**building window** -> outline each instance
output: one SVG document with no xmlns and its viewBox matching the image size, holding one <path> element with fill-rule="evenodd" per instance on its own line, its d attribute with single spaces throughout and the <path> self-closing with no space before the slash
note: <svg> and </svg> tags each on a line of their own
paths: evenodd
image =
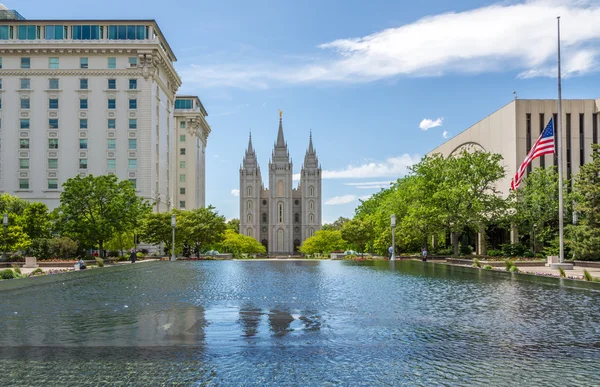
<svg viewBox="0 0 600 387">
<path fill-rule="evenodd" d="M 20 88 L 23 89 L 30 89 L 30 79 L 26 78 L 22 78 L 21 80 L 20 78 Z"/>
<path fill-rule="evenodd" d="M 29 179 L 19 179 L 19 189 L 20 189 L 24 190 L 29 189 Z"/>
<path fill-rule="evenodd" d="M 137 167 L 137 159 L 128 159 L 128 168 L 131 169 L 136 169 Z"/>
<path fill-rule="evenodd" d="M 59 69 L 59 58 L 57 57 L 50 57 L 49 60 L 49 68 L 52 69 Z"/>
<path fill-rule="evenodd" d="M 31 66 L 31 62 L 29 57 L 24 57 L 20 58 L 20 68 L 23 69 L 29 69 Z"/>
<path fill-rule="evenodd" d="M 180 142 L 185 142 L 186 140 L 186 135 L 184 134 L 185 135 L 180 135 Z"/>
<path fill-rule="evenodd" d="M 0 56 L 0 69 L 2 69 L 2 59 Z"/>
<path fill-rule="evenodd" d="M 29 149 L 30 147 L 30 140 L 28 139 L 20 139 L 19 144 L 20 142 L 20 149 Z"/>
<path fill-rule="evenodd" d="M 58 139 L 48 139 L 48 149 L 58 149 Z"/>
<path fill-rule="evenodd" d="M 116 107 L 116 100 L 114 99 L 108 99 L 108 109 L 115 109 Z"/>
<path fill-rule="evenodd" d="M 298 213 L 296 213 L 294 217 L 295 221 L 294 219 L 295 223 L 299 223 L 300 221 L 300 217 Z"/>
<path fill-rule="evenodd" d="M 49 109 L 58 109 L 59 107 L 59 100 L 57 99 L 49 99 Z"/>
<path fill-rule="evenodd" d="M 314 188 L 315 187 L 311 186 L 309 188 L 309 194 L 310 196 L 314 196 Z"/>
<path fill-rule="evenodd" d="M 279 202 L 278 205 L 278 219 L 279 223 L 283 223 L 284 219 L 284 206 L 283 202 Z"/>
<path fill-rule="evenodd" d="M 2 79 L 0 79 L 0 89 L 2 89 Z"/>
<path fill-rule="evenodd" d="M 129 182 L 132 184 L 134 189 L 137 189 L 137 180 L 135 179 L 129 179 Z"/>
<path fill-rule="evenodd" d="M 66 27 L 63 25 L 49 25 L 45 26 L 45 39 L 48 40 L 63 40 L 66 36 Z"/>
<path fill-rule="evenodd" d="M 116 160 L 114 159 L 107 159 L 107 168 L 111 170 L 117 169 L 116 168 Z"/>
<path fill-rule="evenodd" d="M 30 120 L 28 119 L 20 119 L 20 129 L 29 129 L 30 127 Z"/>
<path fill-rule="evenodd" d="M 180 169 L 185 169 L 186 167 L 186 162 L 184 161 L 180 161 L 179 165 Z"/>
<path fill-rule="evenodd" d="M 309 223 L 312 224 L 314 223 L 314 216 L 315 215 L 311 214 L 309 216 Z"/>
<path fill-rule="evenodd" d="M 88 120 L 86 119 L 80 119 L 79 126 L 80 129 L 87 129 L 88 127 Z"/>
<path fill-rule="evenodd" d="M 315 231 L 313 230 L 315 229 L 311 228 L 309 230 L 309 235 L 310 237 L 314 236 Z"/>
<path fill-rule="evenodd" d="M 580 157 L 580 166 L 584 165 L 585 157 L 585 152 L 584 123 L 584 114 L 580 112 L 579 119 L 579 135 Z"/>
<path fill-rule="evenodd" d="M 21 109 L 29 109 L 30 107 L 30 99 L 28 98 L 21 98 L 20 101 L 20 105 Z"/>
<path fill-rule="evenodd" d="M 47 181 L 48 185 L 48 189 L 58 189 L 58 180 L 56 179 L 48 179 Z"/>
<path fill-rule="evenodd" d="M 59 128 L 59 124 L 58 119 L 50 119 L 48 120 L 49 124 L 49 128 L 52 129 L 57 129 Z"/>
<path fill-rule="evenodd" d="M 180 99 L 175 101 L 175 109 L 189 110 L 192 109 L 192 100 L 186 99 Z"/>
<path fill-rule="evenodd" d="M 82 169 L 87 169 L 88 163 L 88 159 L 79 159 L 79 168 Z"/>
<path fill-rule="evenodd" d="M 2 26 L 0 26 L 0 40 L 5 40 L 12 39 L 13 37 L 13 28 L 12 26 L 4 25 Z"/>
<path fill-rule="evenodd" d="M 128 59 L 129 67 L 136 67 L 137 65 L 138 58 L 136 57 L 129 57 Z"/>
<path fill-rule="evenodd" d="M 72 40 L 99 40 L 101 36 L 103 31 L 103 27 L 96 25 L 76 25 L 72 27 Z"/>
<path fill-rule="evenodd" d="M 248 186 L 247 189 L 247 196 L 252 196 L 253 192 L 252 186 Z"/>
<path fill-rule="evenodd" d="M 22 26 L 18 26 L 17 32 L 17 36 L 19 40 L 36 40 L 39 36 L 39 27 L 35 25 L 20 25 Z"/>
<path fill-rule="evenodd" d="M 87 149 L 88 147 L 88 140 L 86 139 L 80 139 L 79 142 L 79 149 Z"/>
<path fill-rule="evenodd" d="M 80 68 L 83 69 L 87 69 L 88 67 L 88 58 L 80 58 Z"/>
<path fill-rule="evenodd" d="M 250 210 L 252 209 L 252 202 L 253 201 L 249 200 L 247 202 L 247 209 Z"/>
<path fill-rule="evenodd" d="M 252 223 L 252 214 L 247 214 L 247 223 Z"/>
<path fill-rule="evenodd" d="M 182 209 L 184 209 L 186 204 L 185 201 L 179 201 L 179 207 Z"/>
<path fill-rule="evenodd" d="M 88 88 L 88 79 L 80 79 L 80 89 L 83 90 L 89 89 Z"/>
<path fill-rule="evenodd" d="M 592 135 L 593 139 L 593 144 L 598 144 L 598 115 L 597 113 L 593 113 L 593 131 Z"/>
<path fill-rule="evenodd" d="M 186 153 L 186 148 L 180 148 L 180 155 L 185 155 Z"/>
<path fill-rule="evenodd" d="M 59 79 L 49 79 L 49 89 L 54 90 L 59 89 Z"/>
<path fill-rule="evenodd" d="M 19 159 L 19 165 L 20 169 L 29 169 L 29 159 Z"/>
<path fill-rule="evenodd" d="M 137 99 L 129 99 L 129 109 L 137 109 Z"/>
<path fill-rule="evenodd" d="M 310 200 L 312 201 L 309 201 L 309 208 L 310 210 L 314 210 L 314 201 Z"/>
<path fill-rule="evenodd" d="M 181 174 L 180 173 L 179 180 L 181 183 L 185 183 L 186 181 L 186 176 L 185 174 Z"/>
<path fill-rule="evenodd" d="M 137 129 L 137 119 L 129 119 L 129 129 Z"/>
<path fill-rule="evenodd" d="M 181 195 L 185 195 L 186 193 L 186 188 L 184 187 L 180 187 L 180 193 Z"/>
<path fill-rule="evenodd" d="M 58 169 L 58 159 L 52 158 L 47 160 L 48 162 L 48 169 Z"/>
<path fill-rule="evenodd" d="M 88 109 L 88 99 L 80 99 L 80 109 Z"/>
<path fill-rule="evenodd" d="M 129 139 L 128 142 L 128 149 L 137 149 L 137 139 Z"/>
<path fill-rule="evenodd" d="M 112 150 L 116 149 L 116 140 L 114 139 L 108 139 L 107 142 L 107 148 L 108 150 Z"/>
<path fill-rule="evenodd" d="M 279 180 L 278 183 L 277 195 L 280 197 L 284 196 L 284 184 L 282 180 Z"/>
<path fill-rule="evenodd" d="M 571 179 L 572 171 L 572 159 L 571 155 L 572 151 L 571 142 L 571 114 L 567 112 L 566 117 L 566 125 L 565 123 L 566 131 L 566 145 L 567 167 L 567 173 L 566 177 L 569 181 Z"/>
<path fill-rule="evenodd" d="M 108 89 L 114 90 L 115 88 L 116 90 L 116 79 L 108 79 Z"/>
<path fill-rule="evenodd" d="M 137 89 L 137 79 L 130 79 L 129 82 L 129 88 L 130 90 L 134 90 Z"/>
<path fill-rule="evenodd" d="M 108 119 L 107 124 L 108 129 L 116 129 L 116 119 Z"/>
<path fill-rule="evenodd" d="M 148 35 L 148 31 L 146 26 L 142 25 L 108 25 L 108 39 L 115 40 L 141 40 L 145 39 Z"/>
<path fill-rule="evenodd" d="M 267 215 L 268 214 L 264 213 L 262 215 L 262 222 L 265 223 L 267 222 Z"/>
<path fill-rule="evenodd" d="M 114 57 L 109 57 L 108 59 L 108 63 L 107 65 L 108 69 L 116 69 L 116 58 Z"/>
<path fill-rule="evenodd" d="M 540 123 L 539 126 L 540 131 L 540 135 L 542 134 L 545 128 L 545 117 L 544 113 L 540 113 L 539 116 Z M 545 168 L 545 155 L 543 155 L 539 158 L 540 160 L 540 166 L 541 168 Z"/>
<path fill-rule="evenodd" d="M 181 129 L 185 129 L 186 128 L 186 124 L 185 120 L 181 120 L 183 121 L 180 121 L 180 127 Z"/>
</svg>

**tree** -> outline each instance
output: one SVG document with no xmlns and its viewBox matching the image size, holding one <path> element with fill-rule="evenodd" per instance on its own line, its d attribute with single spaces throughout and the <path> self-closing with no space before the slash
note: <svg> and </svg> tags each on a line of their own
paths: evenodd
<svg viewBox="0 0 600 387">
<path fill-rule="evenodd" d="M 5 235 L 3 231 L 0 233 L 1 239 L 1 248 L 10 251 L 24 250 L 31 246 L 31 240 L 27 234 L 23 230 L 21 226 L 14 224 L 10 224 L 10 221 Z"/>
<path fill-rule="evenodd" d="M 50 252 L 53 256 L 65 259 L 73 258 L 76 253 L 78 248 L 78 244 L 70 238 L 66 237 L 61 237 L 59 238 L 54 238 L 49 241 L 48 246 Z"/>
<path fill-rule="evenodd" d="M 242 254 L 256 254 L 265 253 L 266 251 L 265 247 L 257 241 L 254 238 L 237 233 L 234 230 L 226 229 L 222 236 L 223 240 L 219 243 L 224 251 L 231 252 L 236 257 Z"/>
<path fill-rule="evenodd" d="M 318 230 L 313 236 L 306 239 L 302 244 L 299 250 L 305 254 L 316 254 L 314 253 L 328 254 L 336 250 L 345 249 L 347 243 L 343 240 L 341 231 L 335 230 Z"/>
<path fill-rule="evenodd" d="M 341 230 L 341 235 L 343 239 L 355 247 L 360 252 L 364 254 L 364 251 L 369 240 L 373 239 L 373 224 L 368 220 L 356 219 L 345 222 Z"/>
<path fill-rule="evenodd" d="M 232 230 L 236 233 L 239 233 L 240 220 L 236 218 L 229 220 L 226 225 L 228 227 L 226 228 Z"/>
<path fill-rule="evenodd" d="M 574 208 L 577 212 L 579 216 L 579 221 L 577 225 L 572 227 L 574 232 L 575 240 L 573 244 L 576 256 L 580 259 L 584 259 L 593 260 L 600 259 L 600 146 L 595 143 L 592 147 L 592 162 L 584 164 L 580 169 L 579 173 L 576 177 L 574 182 L 575 194 L 575 204 Z"/>
<path fill-rule="evenodd" d="M 25 207 L 22 215 L 18 221 L 23 228 L 23 231 L 33 240 L 40 238 L 49 238 L 51 234 L 51 229 L 53 225 L 51 219 L 51 217 L 48 211 L 48 207 L 43 203 L 39 202 L 34 202 Z"/>
<path fill-rule="evenodd" d="M 180 239 L 183 244 L 184 248 L 192 248 L 198 258 L 202 250 L 221 241 L 221 234 L 226 230 L 225 217 L 220 216 L 213 206 L 209 207 L 183 211 L 177 211 L 177 230 L 176 234 L 180 234 Z"/>
<path fill-rule="evenodd" d="M 161 213 L 147 213 L 141 220 L 139 229 L 140 239 L 149 244 L 164 244 L 166 251 L 170 251 L 172 247 L 172 234 L 171 217 L 172 213 L 168 212 Z M 176 238 L 181 239 L 180 233 L 176 233 Z"/>
<path fill-rule="evenodd" d="M 60 197 L 60 204 L 56 211 L 62 227 L 66 234 L 72 236 L 84 244 L 98 244 L 100 250 L 104 251 L 104 243 L 118 233 L 135 228 L 142 216 L 150 211 L 149 203 L 136 195 L 134 186 L 128 181 L 119 181 L 115 175 L 107 175 L 97 176 L 89 175 L 85 177 L 78 176 L 67 180 L 63 185 L 63 191 Z"/>
<path fill-rule="evenodd" d="M 322 229 L 327 230 L 341 230 L 345 223 L 349 221 L 350 219 L 343 217 L 339 217 L 337 220 L 330 224 L 324 224 L 322 228 Z"/>
</svg>

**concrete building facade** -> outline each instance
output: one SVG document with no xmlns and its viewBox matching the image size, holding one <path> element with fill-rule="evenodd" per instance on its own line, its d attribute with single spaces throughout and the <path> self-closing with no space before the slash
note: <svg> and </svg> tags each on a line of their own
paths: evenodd
<svg viewBox="0 0 600 387">
<path fill-rule="evenodd" d="M 283 131 L 282 120 L 280 115 L 278 134 L 269 164 L 269 186 L 265 190 L 251 135 L 240 171 L 240 233 L 253 237 L 265 246 L 269 254 L 289 255 L 295 253 L 304 240 L 311 236 L 321 228 L 322 209 L 321 190 L 321 170 L 311 136 L 300 175 L 300 182 L 297 188 L 293 189 L 293 168 Z"/>
<path fill-rule="evenodd" d="M 206 112 L 197 98 L 193 101 L 196 110 L 175 108 L 176 93 L 182 82 L 173 65 L 176 58 L 155 20 L 28 20 L 0 5 L 0 182 L 0 191 L 32 201 L 40 201 L 52 208 L 58 206 L 62 183 L 74 176 L 113 174 L 134 184 L 139 195 L 154 202 L 154 211 L 168 211 L 180 200 L 176 165 L 180 161 L 174 149 L 179 148 L 176 123 L 185 120 L 192 123 L 194 135 L 186 136 L 186 149 L 200 149 L 199 156 L 193 153 L 194 161 L 188 164 L 200 178 L 191 191 L 194 200 L 186 199 L 185 207 L 190 208 L 204 205 L 204 148 L 210 128 L 204 119 Z"/>
</svg>

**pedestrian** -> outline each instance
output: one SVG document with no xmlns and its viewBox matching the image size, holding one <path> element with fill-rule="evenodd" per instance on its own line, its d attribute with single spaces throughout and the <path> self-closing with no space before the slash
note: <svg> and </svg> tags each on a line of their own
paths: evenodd
<svg viewBox="0 0 600 387">
<path fill-rule="evenodd" d="M 135 263 L 136 261 L 137 255 L 135 251 L 136 250 L 132 248 L 130 252 L 130 257 L 131 263 Z"/>
<path fill-rule="evenodd" d="M 388 250 L 389 255 L 389 259 L 391 260 L 394 250 L 393 246 L 390 246 Z"/>
<path fill-rule="evenodd" d="M 87 268 L 84 262 L 81 257 L 78 257 L 78 261 L 79 269 L 81 270 L 85 270 Z"/>
<path fill-rule="evenodd" d="M 425 262 L 426 262 L 428 253 L 427 248 L 428 247 L 423 247 L 422 250 L 422 261 Z"/>
</svg>

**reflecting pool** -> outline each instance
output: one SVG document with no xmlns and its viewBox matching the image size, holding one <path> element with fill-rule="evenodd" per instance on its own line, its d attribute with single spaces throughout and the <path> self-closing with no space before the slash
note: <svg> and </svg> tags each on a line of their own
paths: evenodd
<svg viewBox="0 0 600 387">
<path fill-rule="evenodd" d="M 299 386 L 344 385 L 356 386 L 389 385 L 507 386 L 511 385 L 580 386 L 600 385 L 600 293 L 597 286 L 551 279 L 489 272 L 415 261 L 377 262 L 311 261 L 188 261 L 146 263 L 70 274 L 0 282 L 0 386 L 130 385 L 143 386 L 178 385 L 295 385 Z"/>
</svg>

